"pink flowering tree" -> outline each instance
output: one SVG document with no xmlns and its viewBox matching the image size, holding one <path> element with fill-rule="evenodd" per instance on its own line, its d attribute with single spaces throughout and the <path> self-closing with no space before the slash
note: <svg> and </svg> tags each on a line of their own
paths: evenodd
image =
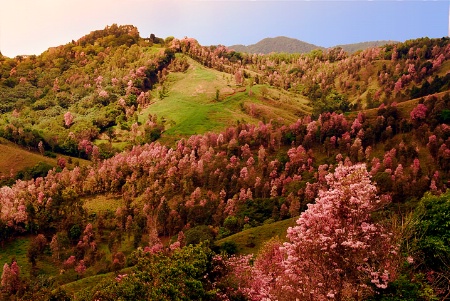
<svg viewBox="0 0 450 301">
<path fill-rule="evenodd" d="M 398 265 L 397 245 L 393 235 L 382 225 L 373 220 L 372 214 L 381 208 L 388 202 L 390 198 L 381 198 L 376 195 L 377 188 L 371 183 L 370 176 L 364 164 L 345 166 L 341 164 L 331 173 L 325 176 L 327 186 L 320 190 L 314 204 L 309 204 L 308 209 L 301 214 L 296 226 L 288 229 L 287 236 L 289 241 L 278 247 L 265 248 L 251 267 L 248 258 L 231 258 L 230 263 L 233 272 L 231 276 L 238 285 L 240 292 L 252 300 L 360 300 L 376 288 L 383 289 L 395 278 Z M 255 288 L 254 282 L 265 289 L 262 291 Z M 253 280 L 249 281 L 250 274 Z"/>
<path fill-rule="evenodd" d="M 411 111 L 410 115 L 411 119 L 413 122 L 417 122 L 425 119 L 426 118 L 427 108 L 424 104 L 419 104 Z"/>
<path fill-rule="evenodd" d="M 100 96 L 98 97 L 104 98 L 104 99 L 108 97 L 109 95 L 107 91 L 103 90 L 101 90 L 98 95 Z"/>
<path fill-rule="evenodd" d="M 1 290 L 2 290 L 8 294 L 14 294 L 20 287 L 20 269 L 16 261 L 15 261 L 10 265 L 7 264 L 9 263 L 5 263 L 3 267 L 3 271 L 1 277 L 1 281 L 0 286 Z"/>
<path fill-rule="evenodd" d="M 334 173 L 327 174 L 326 179 L 329 189 L 319 191 L 319 195 L 314 204 L 309 204 L 307 210 L 303 212 L 297 222 L 297 226 L 288 229 L 288 242 L 284 244 L 284 250 L 286 257 L 282 264 L 285 272 L 285 280 L 289 287 L 288 292 L 306 298 L 312 297 L 316 300 L 324 300 L 329 298 L 340 300 L 351 298 L 359 300 L 363 294 L 371 291 L 374 285 L 378 288 L 386 288 L 388 283 L 396 277 L 397 261 L 397 248 L 393 235 L 383 226 L 372 219 L 372 213 L 378 210 L 388 202 L 388 198 L 381 198 L 376 195 L 376 186 L 371 183 L 370 177 L 364 164 L 349 166 L 338 165 Z"/>
<path fill-rule="evenodd" d="M 77 273 L 79 276 L 83 276 L 86 270 L 86 266 L 84 260 L 80 260 L 77 266 L 74 268 Z"/>
<path fill-rule="evenodd" d="M 66 127 L 68 128 L 72 125 L 74 117 L 69 111 L 64 114 L 64 122 Z"/>
<path fill-rule="evenodd" d="M 63 265 L 65 269 L 69 269 L 74 267 L 76 262 L 76 257 L 73 255 L 68 258 L 68 259 L 64 261 Z"/>
</svg>

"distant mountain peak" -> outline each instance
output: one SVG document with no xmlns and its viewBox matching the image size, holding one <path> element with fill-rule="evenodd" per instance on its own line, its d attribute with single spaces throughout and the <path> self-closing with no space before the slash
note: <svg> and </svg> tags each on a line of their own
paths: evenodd
<svg viewBox="0 0 450 301">
<path fill-rule="evenodd" d="M 298 53 L 307 53 L 313 50 L 318 49 L 326 50 L 327 48 L 302 41 L 297 39 L 284 36 L 279 36 L 271 38 L 273 37 L 264 38 L 255 44 L 247 45 L 235 45 L 229 46 L 229 48 L 239 52 L 256 53 L 267 54 L 273 52 Z M 382 46 L 387 44 L 398 43 L 397 41 L 385 40 L 380 41 L 369 41 L 357 43 L 338 45 L 328 48 L 329 49 L 337 47 L 343 48 L 345 52 L 352 53 L 372 47 Z"/>
<path fill-rule="evenodd" d="M 240 52 L 257 53 L 267 54 L 273 52 L 301 53 L 307 53 L 315 49 L 326 49 L 323 47 L 315 45 L 296 39 L 283 36 L 279 36 L 277 37 L 270 38 L 265 38 L 255 44 L 249 45 L 248 46 L 242 45 L 235 45 L 228 47 Z"/>
</svg>

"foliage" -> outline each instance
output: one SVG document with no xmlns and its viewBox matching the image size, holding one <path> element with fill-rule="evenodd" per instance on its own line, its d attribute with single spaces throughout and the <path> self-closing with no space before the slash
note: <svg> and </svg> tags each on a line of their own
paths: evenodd
<svg viewBox="0 0 450 301">
<path fill-rule="evenodd" d="M 207 274 L 209 270 L 209 261 L 212 255 L 210 250 L 201 245 L 195 246 L 188 246 L 182 249 L 176 250 L 172 255 L 167 255 L 162 253 L 156 254 L 151 254 L 138 251 L 134 254 L 137 265 L 130 273 L 118 275 L 115 280 L 101 284 L 85 295 L 81 300 L 191 300 L 214 300 L 215 292 L 208 281 Z"/>
<path fill-rule="evenodd" d="M 190 229 L 185 232 L 186 240 L 186 245 L 196 245 L 202 242 L 207 242 L 207 241 L 211 242 L 214 238 L 213 232 L 212 231 L 208 226 L 204 225 L 199 225 L 201 226 L 197 226 Z"/>
<path fill-rule="evenodd" d="M 292 300 L 299 296 L 323 300 L 330 298 L 341 300 L 348 298 L 360 299 L 370 293 L 373 287 L 386 288 L 389 281 L 395 280 L 398 267 L 397 253 L 398 249 L 393 236 L 386 228 L 372 219 L 372 214 L 386 204 L 386 199 L 377 197 L 376 188 L 370 181 L 370 177 L 364 165 L 347 166 L 339 165 L 334 172 L 326 176 L 328 188 L 320 191 L 315 203 L 308 205 L 308 209 L 300 215 L 296 226 L 287 230 L 288 241 L 283 246 L 274 244 L 263 251 L 270 251 L 256 260 L 253 267 L 245 268 L 246 263 L 238 260 L 230 262 L 234 269 L 234 277 L 241 281 L 240 286 L 245 295 L 252 299 L 276 298 L 282 300 Z M 247 282 L 246 278 L 248 272 L 255 277 L 254 282 Z M 274 266 L 267 271 L 267 264 L 260 262 L 267 260 Z M 265 288 L 258 291 L 257 286 Z"/>
<path fill-rule="evenodd" d="M 416 273 L 421 273 L 426 275 L 426 281 L 432 287 L 434 292 L 440 297 L 449 295 L 450 291 L 448 285 L 450 278 L 450 235 L 449 237 L 450 229 L 449 217 L 450 211 L 450 190 L 445 193 L 438 196 L 427 193 L 420 201 L 414 213 L 414 217 L 417 222 L 414 224 L 413 233 L 413 238 L 410 244 L 412 257 L 415 263 Z"/>
<path fill-rule="evenodd" d="M 8 294 L 13 294 L 19 290 L 20 286 L 20 268 L 15 260 L 10 265 L 6 263 L 5 263 L 3 267 L 3 271 L 1 277 L 1 289 Z"/>
<path fill-rule="evenodd" d="M 416 210 L 416 214 L 418 215 L 418 223 L 416 227 L 417 243 L 418 251 L 422 254 L 425 265 L 429 268 L 435 270 L 440 270 L 450 266 L 450 220 L 449 216 L 450 212 L 450 190 L 439 196 L 434 196 L 430 194 L 427 194 L 423 197 Z"/>
<path fill-rule="evenodd" d="M 326 176 L 329 189 L 320 192 L 315 204 L 308 206 L 308 210 L 301 214 L 296 227 L 287 230 L 290 243 L 285 243 L 287 258 L 284 267 L 290 270 L 289 278 L 294 282 L 307 277 L 299 282 L 307 285 L 296 289 L 301 294 L 307 294 L 311 290 L 323 298 L 331 294 L 338 299 L 344 298 L 347 293 L 356 297 L 365 291 L 369 282 L 380 288 L 386 288 L 388 282 L 396 277 L 396 261 L 397 247 L 390 231 L 380 224 L 373 221 L 372 214 L 386 204 L 386 200 L 381 199 L 376 196 L 376 188 L 370 181 L 370 177 L 364 165 L 355 165 L 351 167 L 338 166 L 334 173 Z M 313 283 L 323 283 L 323 287 L 309 287 L 307 278 L 311 279 Z M 349 259 L 347 254 L 352 254 Z M 319 278 L 314 281 L 315 276 Z"/>
<path fill-rule="evenodd" d="M 108 26 L 77 41 L 53 48 L 38 56 L 9 59 L 2 57 L 0 61 L 0 136 L 13 142 L 0 145 L 2 161 L 8 161 L 1 170 L 0 181 L 11 186 L 0 187 L 0 244 L 19 239 L 22 235 L 30 235 L 30 245 L 16 254 L 24 274 L 52 273 L 59 284 L 75 280 L 78 276 L 87 278 L 137 263 L 132 260 L 131 251 L 141 246 L 152 253 L 142 257 L 169 263 L 185 242 L 193 245 L 206 240 L 210 241 L 239 231 L 226 239 L 236 242 L 238 252 L 248 253 L 258 249 L 265 240 L 284 232 L 287 223 L 277 221 L 301 214 L 300 224 L 290 230 L 289 243 L 284 248 L 291 254 L 280 254 L 279 242 L 268 244 L 255 261 L 250 257 L 238 259 L 250 290 L 244 293 L 236 291 L 229 297 L 244 298 L 244 294 L 257 294 L 255 283 L 269 295 L 279 289 L 272 276 L 286 269 L 288 258 L 293 259 L 289 266 L 323 286 L 312 288 L 318 298 L 357 295 L 348 288 L 355 286 L 368 295 L 374 288 L 384 297 L 401 294 L 409 288 L 418 294 L 426 293 L 428 281 L 437 294 L 446 295 L 442 285 L 449 270 L 438 260 L 445 259 L 446 236 L 438 231 L 447 225 L 431 208 L 418 210 L 418 216 L 426 216 L 417 228 L 417 240 L 405 252 L 417 259 L 417 269 L 403 271 L 406 280 L 392 283 L 392 292 L 383 289 L 391 276 L 395 277 L 395 260 L 389 268 L 381 270 L 392 253 L 379 253 L 384 244 L 393 247 L 388 227 L 377 222 L 414 209 L 426 190 L 437 196 L 447 190 L 450 176 L 449 93 L 427 94 L 447 90 L 445 74 L 449 59 L 449 39 L 420 39 L 372 48 L 348 56 L 341 48 L 314 51 L 308 54 L 273 53 L 268 56 L 236 52 L 221 46 L 204 47 L 197 40 L 170 38 L 165 40 L 152 36 L 144 41 L 134 26 Z M 368 184 L 368 174 L 376 181 L 379 192 L 391 195 L 393 203 L 386 212 L 360 212 L 343 201 L 344 194 L 369 211 L 375 208 L 371 202 L 365 203 L 359 197 L 375 198 L 373 186 Z M 362 181 L 351 184 L 358 196 L 348 189 L 339 194 L 336 170 L 355 170 L 354 178 Z M 54 170 L 44 164 L 36 165 L 42 157 L 34 153 L 14 159 L 20 148 L 5 148 L 13 143 L 36 153 L 53 155 Z M 286 284 L 301 293 L 309 286 L 299 286 L 297 279 L 282 272 Z M 72 164 L 62 153 L 91 160 L 91 166 Z M 359 213 L 351 216 L 352 223 L 339 218 L 345 215 L 334 205 Z M 295 247 L 305 254 L 305 266 L 297 267 Z M 146 285 L 130 276 L 127 288 L 137 285 L 137 292 Z M 185 231 L 185 239 L 179 239 L 168 247 L 169 237 Z M 364 261 L 365 250 L 373 249 L 375 259 Z M 329 231 L 342 223 L 343 235 Z M 307 237 L 316 244 L 300 243 L 298 237 Z M 37 155 L 38 160 L 24 163 L 27 156 Z M 423 99 L 407 100 L 408 95 L 423 95 Z M 350 111 L 368 106 L 377 108 L 359 112 Z M 236 251 L 232 243 L 224 246 L 231 253 Z M 10 181 L 19 169 L 20 181 Z M 252 93 L 237 85 L 250 85 Z M 253 270 L 259 282 L 251 283 Z M 423 210 L 433 213 L 430 220 Z M 426 280 L 420 280 L 418 275 L 426 275 Z M 439 232 L 438 237 L 426 231 Z M 41 287 L 44 294 L 50 286 Z M 311 230 L 305 234 L 306 223 Z"/>
<path fill-rule="evenodd" d="M 40 162 L 35 165 L 35 166 L 28 168 L 23 169 L 25 170 L 20 170 L 16 175 L 16 179 L 24 180 L 28 180 L 39 177 L 44 177 L 47 175 L 48 171 L 53 169 L 53 166 L 45 162 Z"/>
<path fill-rule="evenodd" d="M 374 301 L 430 301 L 439 300 L 434 295 L 432 290 L 425 282 L 422 275 L 417 275 L 415 279 L 411 280 L 405 275 L 400 275 L 398 279 L 389 284 L 388 288 L 384 290 L 380 291 L 376 294 L 367 300 Z"/>
</svg>

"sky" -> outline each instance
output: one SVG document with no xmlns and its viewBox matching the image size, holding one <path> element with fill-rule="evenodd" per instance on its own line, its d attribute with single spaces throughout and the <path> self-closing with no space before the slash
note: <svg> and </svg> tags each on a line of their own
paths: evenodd
<svg viewBox="0 0 450 301">
<path fill-rule="evenodd" d="M 201 45 L 218 45 L 253 44 L 267 37 L 286 36 L 324 47 L 368 41 L 385 40 L 403 41 L 422 37 L 437 38 L 448 36 L 449 28 L 449 0 L 422 1 L 356 0 L 343 1 L 339 0 L 289 0 L 285 1 L 271 0 L 95 0 L 0 0 L 0 51 L 4 56 L 13 57 L 17 55 L 34 54 L 39 55 L 50 47 L 64 45 L 89 33 L 115 23 L 119 25 L 131 24 L 137 27 L 142 37 L 148 37 L 152 33 L 161 38 L 172 36 L 179 38 L 187 36 L 197 39 Z"/>
</svg>

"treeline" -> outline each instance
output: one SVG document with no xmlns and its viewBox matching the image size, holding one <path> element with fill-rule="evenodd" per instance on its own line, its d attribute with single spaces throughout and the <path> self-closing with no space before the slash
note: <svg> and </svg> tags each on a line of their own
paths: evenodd
<svg viewBox="0 0 450 301">
<path fill-rule="evenodd" d="M 0 135 L 27 148 L 37 149 L 38 142 L 42 141 L 46 150 L 73 156 L 90 157 L 77 147 L 83 140 L 92 141 L 105 133 L 114 133 L 113 126 L 129 132 L 136 120 L 138 113 L 155 99 L 164 97 L 164 82 L 169 72 L 187 70 L 187 61 L 175 56 L 175 52 L 183 52 L 206 66 L 235 75 L 237 85 L 266 84 L 299 93 L 309 98 L 316 118 L 323 112 L 345 112 L 363 108 L 375 108 L 382 104 L 386 105 L 413 97 L 420 97 L 447 90 L 448 76 L 438 75 L 450 54 L 448 39 L 420 39 L 369 49 L 349 55 L 339 48 L 313 51 L 307 54 L 276 54 L 262 55 L 241 53 L 230 50 L 223 46 L 202 47 L 196 40 L 189 38 L 180 40 L 172 38 L 164 40 L 153 35 L 146 42 L 140 37 L 136 28 L 130 25 L 120 26 L 114 24 L 102 30 L 95 31 L 75 42 L 50 49 L 39 56 L 8 58 L 1 56 L 0 61 L 0 111 L 5 113 L 0 123 Z M 103 158 L 109 157 L 117 151 L 104 144 L 101 151 Z M 63 117 L 68 111 L 74 116 L 74 122 L 69 126 L 65 125 Z M 141 123 L 139 130 L 143 132 Z"/>
</svg>

